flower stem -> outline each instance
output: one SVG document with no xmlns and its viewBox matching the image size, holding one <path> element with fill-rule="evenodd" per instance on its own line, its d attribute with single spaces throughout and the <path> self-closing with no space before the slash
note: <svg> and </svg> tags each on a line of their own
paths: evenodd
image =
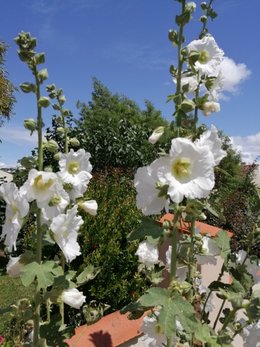
<svg viewBox="0 0 260 347">
<path fill-rule="evenodd" d="M 222 303 L 217 316 L 214 323 L 213 328 L 215 330 L 217 324 L 220 316 L 222 312 L 224 306 L 226 302 L 226 300 L 225 298 L 222 302 Z"/>
<path fill-rule="evenodd" d="M 190 229 L 190 252 L 189 257 L 188 274 L 188 282 L 191 283 L 192 283 L 193 279 L 194 271 L 193 272 L 194 268 L 193 260 L 194 254 L 194 242 L 195 224 L 195 220 L 194 218 L 191 222 Z"/>
<path fill-rule="evenodd" d="M 177 261 L 177 256 L 178 238 L 178 232 L 179 220 L 180 212 L 178 208 L 177 209 L 174 214 L 173 227 L 172 247 L 171 262 L 171 267 L 170 280 L 175 279 L 176 279 Z"/>
<path fill-rule="evenodd" d="M 36 85 L 36 90 L 37 112 L 37 122 L 38 144 L 38 170 L 41 171 L 43 170 L 43 154 L 42 131 L 43 126 L 42 115 L 42 111 L 39 105 L 40 93 L 40 83 L 37 76 L 37 69 L 35 64 L 33 69 L 33 73 L 35 77 Z M 37 346 L 39 341 L 40 319 L 41 300 L 41 296 L 40 292 L 37 288 L 37 284 L 36 283 L 35 300 L 34 325 L 34 329 L 33 342 L 34 346 Z M 36 216 L 37 239 L 36 250 L 36 260 L 40 265 L 42 258 L 42 239 L 41 216 L 41 210 L 37 207 Z"/>
</svg>

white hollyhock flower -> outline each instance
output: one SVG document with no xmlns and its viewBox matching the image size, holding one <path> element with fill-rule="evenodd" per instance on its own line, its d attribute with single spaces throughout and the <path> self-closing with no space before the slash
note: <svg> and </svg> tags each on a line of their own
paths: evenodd
<svg viewBox="0 0 260 347">
<path fill-rule="evenodd" d="M 16 186 L 13 182 L 8 182 L 10 183 L 5 183 L 0 186 L 0 197 L 2 197 L 6 203 L 5 222 L 2 228 L 2 233 L 1 238 L 5 238 L 4 244 L 7 246 L 9 251 L 11 252 L 13 247 L 16 251 L 16 242 L 18 234 L 22 226 L 23 218 L 28 214 L 29 210 L 29 205 L 22 193 Z"/>
<path fill-rule="evenodd" d="M 156 264 L 159 263 L 159 253 L 157 247 L 151 244 L 147 241 L 144 241 L 140 243 L 136 252 L 135 255 L 139 256 L 138 257 L 139 262 L 143 263 L 144 264 L 148 267 L 153 267 L 155 263 Z"/>
<path fill-rule="evenodd" d="M 218 136 L 218 132 L 217 128 L 213 125 L 211 125 L 211 129 L 206 131 L 201 135 L 199 139 L 195 141 L 195 143 L 202 147 L 204 146 L 208 146 L 210 151 L 212 152 L 214 157 L 215 165 L 218 165 L 223 158 L 227 155 L 226 151 L 222 150 L 222 142 L 220 138 Z"/>
<path fill-rule="evenodd" d="M 96 216 L 97 214 L 98 205 L 96 201 L 94 200 L 87 200 L 89 201 L 85 201 L 78 204 L 80 208 L 81 208 L 87 213 L 88 213 L 93 216 Z"/>
<path fill-rule="evenodd" d="M 161 184 L 168 186 L 168 194 L 171 198 L 173 202 L 179 203 L 186 197 L 191 199 L 202 198 L 206 197 L 214 186 L 214 159 L 213 155 L 206 146 L 202 147 L 186 138 L 177 138 L 172 140 L 172 144 L 169 156 L 164 157 L 157 160 L 159 163 L 157 170 L 157 175 Z"/>
<path fill-rule="evenodd" d="M 195 51 L 199 53 L 199 58 L 195 65 L 195 69 L 199 71 L 202 74 L 211 75 L 216 76 L 220 68 L 220 64 L 223 60 L 224 52 L 218 46 L 215 40 L 212 36 L 207 35 L 201 39 L 192 41 L 187 47 L 189 53 Z"/>
<path fill-rule="evenodd" d="M 30 201 L 36 200 L 39 208 L 44 207 L 57 192 L 58 186 L 60 186 L 60 183 L 56 174 L 52 172 L 39 171 L 35 169 L 31 169 L 29 173 L 27 180 L 21 188 L 22 193 L 26 196 L 27 200 Z"/>
<path fill-rule="evenodd" d="M 208 101 L 204 103 L 202 107 L 203 114 L 206 116 L 208 116 L 212 113 L 216 112 L 220 112 L 220 104 L 218 102 L 212 101 Z"/>
<path fill-rule="evenodd" d="M 138 340 L 146 347 L 162 347 L 166 344 L 167 340 L 165 334 L 159 332 L 157 328 L 157 318 L 154 316 L 148 317 L 150 316 L 145 316 L 143 320 L 143 323 L 141 327 L 140 326 L 140 330 L 144 335 Z"/>
<path fill-rule="evenodd" d="M 45 203 L 40 203 L 38 204 L 42 209 L 43 220 L 48 221 L 59 215 L 59 214 L 64 212 L 66 208 L 69 204 L 70 200 L 68 193 L 63 189 L 61 185 L 59 186 L 58 184 L 56 193 L 47 204 Z"/>
<path fill-rule="evenodd" d="M 216 243 L 212 238 L 208 236 L 204 236 L 203 239 L 203 250 L 204 254 L 202 255 L 196 255 L 197 261 L 200 265 L 209 264 L 214 264 L 214 266 L 217 262 L 216 256 L 219 256 L 220 254 L 220 249 Z"/>
<path fill-rule="evenodd" d="M 153 131 L 153 132 L 149 138 L 149 140 L 148 138 L 149 143 L 154 144 L 158 141 L 163 134 L 164 132 L 164 127 L 162 126 L 158 127 Z"/>
<path fill-rule="evenodd" d="M 82 218 L 79 216 L 77 216 L 77 206 L 75 205 L 72 209 L 68 210 L 66 214 L 61 214 L 53 218 L 50 228 L 53 233 L 54 239 L 58 245 L 61 249 L 67 261 L 70 262 L 76 258 L 77 256 L 81 254 L 79 245 L 77 241 L 78 231 L 83 222 Z"/>
<path fill-rule="evenodd" d="M 247 267 L 247 271 L 253 276 L 254 280 L 254 284 L 256 284 L 260 283 L 260 264 L 259 260 L 251 263 L 250 258 L 247 258 L 245 262 L 245 264 Z M 243 250 L 240 250 L 236 255 L 237 260 L 239 264 L 242 264 L 244 261 L 248 253 Z"/>
<path fill-rule="evenodd" d="M 165 196 L 159 196 L 160 191 L 157 187 L 158 179 L 157 173 L 160 166 L 160 159 L 156 160 L 149 166 L 142 167 L 138 169 L 135 175 L 134 181 L 134 185 L 137 191 L 137 195 L 136 199 L 137 203 L 137 208 L 142 210 L 143 214 L 146 215 L 158 214 L 161 213 L 162 209 L 168 207 L 168 201 Z"/>
<path fill-rule="evenodd" d="M 9 276 L 14 277 L 18 277 L 20 276 L 23 265 L 19 262 L 20 258 L 20 256 L 16 257 L 11 257 L 10 255 L 10 258 L 6 268 L 6 270 Z"/>
<path fill-rule="evenodd" d="M 72 148 L 68 154 L 62 154 L 59 162 L 60 170 L 59 175 L 64 183 L 81 188 L 84 187 L 86 188 L 89 181 L 92 177 L 90 173 L 92 170 L 92 166 L 89 160 L 91 155 L 83 149 L 79 149 L 76 153 Z"/>
<path fill-rule="evenodd" d="M 78 309 L 81 307 L 86 300 L 86 296 L 83 295 L 83 292 L 77 291 L 79 290 L 75 288 L 71 288 L 64 291 L 63 290 L 62 297 L 63 302 L 72 307 Z"/>
</svg>

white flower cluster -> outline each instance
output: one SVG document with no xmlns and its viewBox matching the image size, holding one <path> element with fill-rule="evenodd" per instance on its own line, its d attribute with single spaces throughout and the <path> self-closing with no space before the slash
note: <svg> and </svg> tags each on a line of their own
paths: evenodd
<svg viewBox="0 0 260 347">
<path fill-rule="evenodd" d="M 207 130 L 199 139 L 194 142 L 186 138 L 177 138 L 173 139 L 169 154 L 156 160 L 148 166 L 142 167 L 137 170 L 134 181 L 135 187 L 137 191 L 137 207 L 142 210 L 144 215 L 159 214 L 164 207 L 167 210 L 170 200 L 176 203 L 180 203 L 185 197 L 190 199 L 205 198 L 210 192 L 214 186 L 214 167 L 219 164 L 220 160 L 226 156 L 226 152 L 221 149 L 221 141 L 218 135 L 217 129 L 212 125 L 210 130 Z"/>
<path fill-rule="evenodd" d="M 30 170 L 27 180 L 19 190 L 14 183 L 4 183 L 0 188 L 0 197 L 7 203 L 6 214 L 1 237 L 5 239 L 4 243 L 7 247 L 9 251 L 16 250 L 16 242 L 18 234 L 23 225 L 23 221 L 29 211 L 29 203 L 35 201 L 37 205 L 41 210 L 41 223 L 48 226 L 54 239 L 62 251 L 67 261 L 71 261 L 80 255 L 80 247 L 77 241 L 78 231 L 83 222 L 82 218 L 76 214 L 78 206 L 76 203 L 73 208 L 66 210 L 70 203 L 83 196 L 87 189 L 88 184 L 92 176 L 91 173 L 92 167 L 89 160 L 90 154 L 81 149 L 75 152 L 72 148 L 68 154 L 63 154 L 59 163 L 60 171 L 56 173 L 52 172 L 39 171 L 35 169 Z M 93 200 L 81 202 L 80 207 L 92 215 L 96 215 L 97 209 L 97 203 Z M 17 270 L 11 270 L 11 265 L 15 263 L 18 270 L 18 266 L 19 259 L 15 258 L 11 258 L 9 264 L 9 273 L 14 272 L 16 276 L 20 272 Z"/>
</svg>

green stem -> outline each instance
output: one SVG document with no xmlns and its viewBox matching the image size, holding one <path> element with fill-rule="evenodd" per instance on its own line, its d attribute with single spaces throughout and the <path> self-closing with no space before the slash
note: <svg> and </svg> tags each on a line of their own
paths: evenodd
<svg viewBox="0 0 260 347">
<path fill-rule="evenodd" d="M 194 272 L 193 270 L 194 268 L 193 260 L 194 256 L 194 243 L 195 225 L 195 220 L 194 218 L 191 222 L 190 231 L 190 239 L 191 237 L 190 246 L 189 262 L 188 269 L 188 282 L 191 283 L 192 283 Z"/>
<path fill-rule="evenodd" d="M 234 319 L 237 311 L 237 309 L 232 309 L 234 310 L 231 310 L 226 318 L 222 327 L 220 331 L 221 332 L 223 332 L 225 330 L 231 320 L 232 321 Z"/>
<path fill-rule="evenodd" d="M 61 110 L 62 126 L 63 124 L 64 134 L 64 148 L 65 154 L 68 154 L 68 132 L 66 126 L 65 117 L 63 113 L 62 105 L 60 101 L 61 100 L 58 100 Z"/>
<path fill-rule="evenodd" d="M 226 299 L 224 299 L 222 303 L 217 316 L 214 323 L 213 328 L 215 330 L 217 323 L 222 312 L 224 306 L 226 302 Z"/>
<path fill-rule="evenodd" d="M 178 47 L 177 45 L 178 53 L 178 65 L 176 83 L 176 95 L 181 95 L 181 79 L 183 64 L 182 50 L 183 34 L 184 25 L 182 24 L 181 23 L 179 27 L 178 38 Z M 185 9 L 185 0 L 183 0 L 182 3 L 182 13 L 184 13 Z M 180 120 L 176 119 L 177 125 L 178 123 L 177 130 L 177 135 L 179 138 L 179 121 Z M 178 99 L 178 103 L 176 105 L 176 111 L 177 111 L 181 102 L 181 99 Z"/>
<path fill-rule="evenodd" d="M 170 281 L 172 281 L 172 279 L 176 279 L 177 261 L 177 257 L 178 239 L 179 220 L 180 212 L 178 208 L 177 207 L 177 212 L 176 210 L 174 214 L 173 227 L 172 248 L 171 259 L 171 264 Z"/>
<path fill-rule="evenodd" d="M 33 73 L 35 77 L 36 85 L 36 90 L 37 112 L 37 122 L 38 144 L 38 170 L 41 171 L 43 170 L 43 154 L 42 131 L 43 126 L 42 115 L 42 111 L 39 105 L 40 93 L 40 84 L 37 75 L 36 65 L 33 70 Z M 38 289 L 36 284 L 35 301 L 34 324 L 34 335 L 33 340 L 34 346 L 37 346 L 39 341 L 40 321 L 41 297 L 40 291 Z M 41 216 L 41 210 L 37 207 L 36 216 L 37 237 L 36 252 L 36 261 L 40 264 L 42 260 L 42 239 Z"/>
</svg>

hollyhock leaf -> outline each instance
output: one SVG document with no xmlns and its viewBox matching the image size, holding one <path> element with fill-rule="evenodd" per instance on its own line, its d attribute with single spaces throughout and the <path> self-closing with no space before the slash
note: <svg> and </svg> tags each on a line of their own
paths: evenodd
<svg viewBox="0 0 260 347">
<path fill-rule="evenodd" d="M 142 306 L 139 302 L 132 302 L 122 308 L 120 311 L 121 314 L 126 314 L 124 313 L 130 312 L 134 314 L 138 312 L 140 313 L 140 316 L 138 318 L 140 318 L 144 312 L 144 310 Z M 136 318 L 132 318 L 135 319 L 136 319 Z"/>
<path fill-rule="evenodd" d="M 77 286 L 83 285 L 84 284 L 90 280 L 94 279 L 100 271 L 102 269 L 96 268 L 92 265 L 88 265 L 77 277 L 76 279 L 77 281 Z"/>
<path fill-rule="evenodd" d="M 167 306 L 169 298 L 169 293 L 167 289 L 162 288 L 158 288 L 154 287 L 156 288 L 150 288 L 139 300 L 140 304 L 145 307 L 152 307 L 157 305 L 166 306 Z"/>
<path fill-rule="evenodd" d="M 143 217 L 141 223 L 137 229 L 132 231 L 129 235 L 128 237 L 129 241 L 138 240 L 143 238 L 147 236 L 151 236 L 149 237 L 149 241 L 151 244 L 154 240 L 157 245 L 158 241 L 158 240 L 161 236 L 163 232 L 163 231 L 160 225 L 155 221 L 148 217 Z"/>
<path fill-rule="evenodd" d="M 47 262 L 40 264 L 36 262 L 33 262 L 24 266 L 22 270 L 21 279 L 24 286 L 28 286 L 33 282 L 36 277 L 37 279 L 37 287 L 39 291 L 42 287 L 42 289 L 46 289 L 49 286 L 53 284 L 54 280 L 54 276 L 52 272 L 53 268 L 55 264 L 53 261 L 47 261 Z"/>
<path fill-rule="evenodd" d="M 215 239 L 213 239 L 214 243 L 215 241 L 216 243 L 221 250 L 221 257 L 226 261 L 228 256 L 230 253 L 230 237 L 228 236 L 228 232 L 224 230 L 220 230 L 222 231 L 219 231 Z"/>
<path fill-rule="evenodd" d="M 249 304 L 246 309 L 247 315 L 250 320 L 255 320 L 260 319 L 260 290 L 255 290 L 252 295 L 252 297 Z"/>
</svg>

